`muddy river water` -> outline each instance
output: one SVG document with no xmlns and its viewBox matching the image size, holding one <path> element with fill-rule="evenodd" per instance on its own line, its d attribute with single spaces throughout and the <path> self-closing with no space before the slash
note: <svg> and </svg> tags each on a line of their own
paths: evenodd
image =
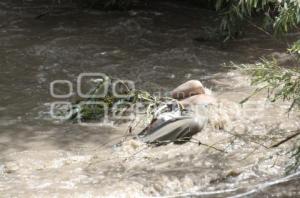
<svg viewBox="0 0 300 198">
<path fill-rule="evenodd" d="M 253 92 L 248 78 L 235 71 L 230 71 L 221 65 L 233 61 L 239 63 L 251 63 L 261 56 L 284 52 L 284 46 L 262 34 L 251 30 L 244 38 L 224 44 L 214 41 L 196 41 L 195 38 L 204 37 L 208 30 L 216 25 L 215 16 L 209 11 L 181 4 L 160 2 L 147 9 L 136 9 L 128 11 L 111 11 L 64 9 L 62 3 L 58 8 L 38 19 L 34 18 L 47 10 L 45 6 L 36 5 L 31 1 L 0 1 L 0 181 L 0 197 L 158 197 L 198 196 L 205 197 L 267 197 L 272 195 L 276 197 L 286 196 L 295 197 L 299 196 L 300 172 L 287 177 L 286 169 L 290 162 L 288 153 L 293 145 L 288 143 L 273 149 L 267 148 L 300 127 L 300 114 L 296 112 L 286 114 L 288 103 L 269 103 L 263 94 L 256 96 L 242 107 L 237 103 Z M 153 148 L 135 140 L 129 140 L 119 147 L 112 146 L 123 137 L 127 127 L 121 126 L 108 127 L 84 126 L 67 122 L 63 123 L 49 119 L 49 104 L 58 101 L 70 101 L 72 97 L 64 99 L 53 98 L 50 94 L 50 83 L 56 80 L 69 80 L 76 93 L 76 81 L 79 75 L 88 72 L 101 72 L 116 77 L 134 81 L 137 87 L 153 92 L 170 90 L 181 83 L 190 79 L 200 79 L 219 100 L 218 106 L 211 114 L 211 122 L 202 132 L 195 135 L 196 139 L 219 150 L 207 146 L 190 143 L 179 145 L 174 144 Z"/>
</svg>

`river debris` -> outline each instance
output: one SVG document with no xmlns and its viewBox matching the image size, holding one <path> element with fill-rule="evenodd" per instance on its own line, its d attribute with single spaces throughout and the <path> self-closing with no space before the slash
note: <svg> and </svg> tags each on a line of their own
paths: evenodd
<svg viewBox="0 0 300 198">
<path fill-rule="evenodd" d="M 157 107 L 166 103 L 172 101 L 177 103 L 177 100 L 169 97 L 160 97 L 153 95 L 146 91 L 136 89 L 131 85 L 122 80 L 110 77 L 106 77 L 105 79 L 100 79 L 94 80 L 95 85 L 88 94 L 89 97 L 78 100 L 73 104 L 71 109 L 67 109 L 71 112 L 69 119 L 75 122 L 83 122 L 102 121 L 109 120 L 115 123 L 119 123 L 123 121 L 133 121 L 137 116 L 142 115 L 146 119 L 143 119 L 144 124 L 148 124 L 152 120 Z M 132 132 L 134 127 L 132 123 L 130 130 Z"/>
</svg>

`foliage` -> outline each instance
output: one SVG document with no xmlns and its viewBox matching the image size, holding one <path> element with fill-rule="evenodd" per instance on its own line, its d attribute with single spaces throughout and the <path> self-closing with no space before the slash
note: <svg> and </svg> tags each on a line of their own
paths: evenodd
<svg viewBox="0 0 300 198">
<path fill-rule="evenodd" d="M 298 0 L 290 0 L 280 1 L 278 0 L 277 6 L 278 15 L 275 18 L 274 22 L 274 26 L 275 34 L 279 35 L 280 34 L 288 32 L 291 28 L 295 28 L 300 22 L 300 1 Z"/>
<path fill-rule="evenodd" d="M 299 58 L 300 56 L 300 40 L 299 40 L 295 42 L 288 50 L 290 53 L 295 55 L 299 57 L 296 58 Z"/>
<path fill-rule="evenodd" d="M 131 88 L 120 80 L 111 78 L 108 78 L 104 80 L 97 82 L 96 86 L 88 93 L 90 97 L 76 102 L 72 108 L 72 116 L 70 116 L 70 120 L 77 121 L 82 121 L 86 122 L 91 121 L 98 121 L 104 119 L 105 115 L 110 115 L 125 116 L 131 113 L 136 113 L 135 109 L 139 108 L 145 110 L 143 111 L 147 119 L 145 120 L 148 121 L 152 119 L 157 106 L 158 106 L 166 101 L 175 100 L 170 98 L 165 97 L 159 98 L 154 96 L 147 92 L 142 90 L 138 90 Z M 122 94 L 122 98 L 114 95 L 111 85 L 116 80 L 121 83 L 118 87 L 118 94 Z M 108 87 L 107 94 L 103 97 L 99 97 L 99 94 L 103 93 L 104 87 Z M 104 103 L 108 107 L 106 108 L 102 107 Z"/>
<path fill-rule="evenodd" d="M 268 89 L 268 94 L 267 96 L 270 101 L 274 102 L 278 100 L 288 101 L 292 102 L 289 110 L 297 106 L 300 107 L 300 73 L 299 69 L 295 68 L 293 69 L 289 68 L 284 68 L 278 65 L 277 61 L 275 59 L 271 60 L 265 59 L 261 59 L 261 61 L 253 65 L 249 64 L 235 65 L 236 68 L 241 69 L 245 73 L 251 76 L 251 81 L 252 85 L 256 85 L 260 87 L 256 89 L 254 94 L 264 89 Z M 243 100 L 242 103 L 246 102 L 251 96 Z"/>
<path fill-rule="evenodd" d="M 264 29 L 268 30 L 268 27 L 271 27 L 271 31 L 273 31 L 275 35 L 281 35 L 296 27 L 300 22 L 300 1 L 296 0 L 287 0 L 283 1 L 279 0 L 216 0 L 215 6 L 217 10 L 221 13 L 222 18 L 220 27 L 221 31 L 226 33 L 227 36 L 226 39 L 232 38 L 238 35 L 242 25 L 250 21 L 253 16 L 258 15 L 262 16 L 262 22 L 264 22 Z"/>
</svg>

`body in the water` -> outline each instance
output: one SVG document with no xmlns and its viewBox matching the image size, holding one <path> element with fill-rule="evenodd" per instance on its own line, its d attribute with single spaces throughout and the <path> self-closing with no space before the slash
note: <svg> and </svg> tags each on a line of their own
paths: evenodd
<svg viewBox="0 0 300 198">
<path fill-rule="evenodd" d="M 171 142 L 180 143 L 188 141 L 193 135 L 199 132 L 204 128 L 206 124 L 208 119 L 205 115 L 195 115 L 194 110 L 198 107 L 205 108 L 206 106 L 211 105 L 216 103 L 216 99 L 212 96 L 210 91 L 204 87 L 200 81 L 196 80 L 191 80 L 184 83 L 179 86 L 172 91 L 171 94 L 174 99 L 178 100 L 178 103 L 174 102 L 166 105 L 160 108 L 165 108 L 163 113 L 158 112 L 157 114 L 149 126 L 146 127 L 143 131 L 138 134 L 138 137 L 143 141 L 147 143 L 154 143 L 158 145 L 169 143 Z"/>
</svg>

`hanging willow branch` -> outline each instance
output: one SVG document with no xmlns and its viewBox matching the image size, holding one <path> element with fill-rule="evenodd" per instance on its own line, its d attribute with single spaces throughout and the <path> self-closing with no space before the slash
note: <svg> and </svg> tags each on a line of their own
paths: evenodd
<svg viewBox="0 0 300 198">
<path fill-rule="evenodd" d="M 277 36 L 281 36 L 296 27 L 300 24 L 300 1 L 296 0 L 287 0 L 283 1 L 279 0 L 217 0 L 215 4 L 216 10 L 220 12 L 221 16 L 221 23 L 220 28 L 221 32 L 226 32 L 226 39 L 235 38 L 239 32 L 244 24 L 248 21 L 255 16 L 259 15 L 260 22 L 264 23 L 260 29 L 265 29 L 264 32 L 272 32 Z"/>
<path fill-rule="evenodd" d="M 253 94 L 241 101 L 242 104 L 246 102 L 254 95 L 259 92 L 263 90 L 268 90 L 267 98 L 272 102 L 279 100 L 288 101 L 292 101 L 289 110 L 290 112 L 295 106 L 300 107 L 300 72 L 298 67 L 293 69 L 280 67 L 275 59 L 271 60 L 261 59 L 261 61 L 255 64 L 247 64 L 237 65 L 233 64 L 233 67 L 238 69 L 242 72 L 250 76 L 251 78 L 251 84 L 260 87 L 255 90 Z"/>
</svg>

